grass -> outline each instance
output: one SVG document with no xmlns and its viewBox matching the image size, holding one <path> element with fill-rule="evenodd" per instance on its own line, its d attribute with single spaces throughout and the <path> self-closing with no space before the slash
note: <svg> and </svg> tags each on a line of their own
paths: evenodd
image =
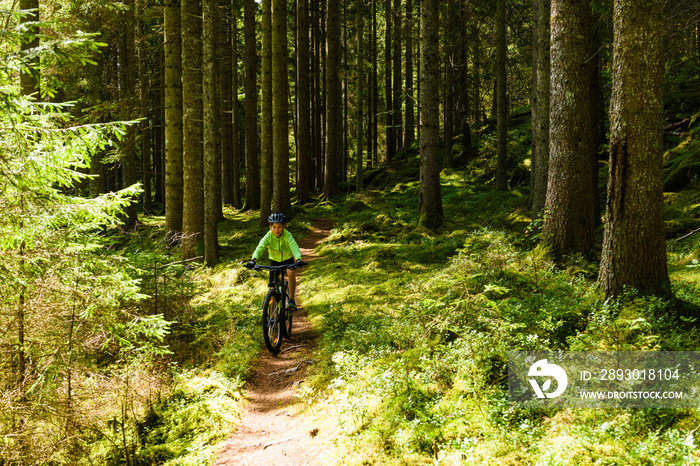
<svg viewBox="0 0 700 466">
<path fill-rule="evenodd" d="M 329 237 L 316 251 L 320 256 L 305 272 L 300 295 L 320 336 L 311 378 L 298 393 L 312 410 L 331 405 L 342 432 L 334 460 L 335 464 L 475 464 L 546 465 L 581 464 L 694 464 L 700 462 L 696 433 L 700 418 L 693 410 L 650 410 L 522 409 L 507 403 L 507 353 L 513 350 L 698 350 L 700 235 L 674 240 L 692 231 L 699 217 L 697 190 L 665 194 L 669 265 L 676 300 L 666 300 L 630 293 L 616 301 L 605 300 L 596 283 L 598 264 L 578 255 L 555 261 L 530 227 L 526 184 L 520 183 L 519 167 L 527 165 L 528 132 L 524 122 L 511 135 L 513 187 L 506 193 L 493 190 L 493 141 L 482 137 L 481 155 L 464 167 L 444 169 L 441 176 L 445 223 L 437 232 L 417 227 L 417 154 L 405 153 L 385 169 L 367 173 L 372 180 L 366 190 L 341 200 L 325 200 L 295 207 L 298 213 L 290 227 L 297 240 L 309 231 L 314 218 L 331 217 L 337 222 Z M 236 264 L 248 258 L 265 230 L 258 227 L 256 213 L 228 211 L 219 228 L 223 263 L 211 270 L 192 265 L 168 267 L 152 280 L 169 297 L 162 305 L 174 323 L 170 343 L 170 386 L 141 417 L 139 439 L 143 461 L 188 465 L 210 464 L 214 446 L 235 425 L 240 407 L 240 388 L 262 347 L 257 320 L 266 281 Z M 150 227 L 157 231 L 161 219 L 149 219 Z"/>
</svg>

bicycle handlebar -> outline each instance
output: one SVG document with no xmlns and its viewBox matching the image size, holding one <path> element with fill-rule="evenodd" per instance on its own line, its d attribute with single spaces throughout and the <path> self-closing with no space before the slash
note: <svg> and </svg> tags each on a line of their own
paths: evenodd
<svg viewBox="0 0 700 466">
<path fill-rule="evenodd" d="M 291 270 L 303 267 L 309 264 L 306 262 L 300 261 L 292 264 L 288 264 L 275 266 L 268 266 L 255 264 L 251 269 L 254 270 Z M 249 262 L 241 262 L 246 266 Z"/>
</svg>

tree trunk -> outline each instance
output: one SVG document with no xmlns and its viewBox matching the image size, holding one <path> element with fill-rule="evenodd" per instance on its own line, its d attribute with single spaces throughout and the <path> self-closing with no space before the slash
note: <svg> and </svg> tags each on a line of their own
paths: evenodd
<svg viewBox="0 0 700 466">
<path fill-rule="evenodd" d="M 543 215 L 546 197 L 549 163 L 549 120 L 550 84 L 550 0 L 533 0 L 533 16 L 535 20 L 533 27 L 533 90 L 532 119 L 532 146 L 531 169 L 532 215 L 533 220 L 537 219 Z"/>
<path fill-rule="evenodd" d="M 181 246 L 183 260 L 196 256 L 196 244 L 203 239 L 204 222 L 203 127 L 203 87 L 202 60 L 203 46 L 202 41 L 203 33 L 201 0 L 181 0 L 182 36 L 182 75 L 183 97 L 183 234 Z"/>
<path fill-rule="evenodd" d="M 314 83 L 313 88 L 313 155 L 313 162 L 315 170 L 315 186 L 317 190 L 323 189 L 323 182 L 324 178 L 323 173 L 324 168 L 323 153 L 324 142 L 323 139 L 323 124 L 322 120 L 324 111 L 324 100 L 321 93 L 323 86 L 323 81 L 321 71 L 321 67 L 322 55 L 321 50 L 324 43 L 321 34 L 320 22 L 322 17 L 321 8 L 322 0 L 316 0 L 315 7 L 313 10 L 313 26 L 312 31 L 314 42 L 313 79 Z"/>
<path fill-rule="evenodd" d="M 258 159 L 257 108 L 257 91 L 256 87 L 257 77 L 256 37 L 255 30 L 255 0 L 245 0 L 244 7 L 244 29 L 245 43 L 244 48 L 245 86 L 245 96 L 244 100 L 245 110 L 245 148 L 246 170 L 246 191 L 245 208 L 253 210 L 260 208 L 260 179 Z"/>
<path fill-rule="evenodd" d="M 386 140 L 386 160 L 392 160 L 396 151 L 393 123 L 393 113 L 394 109 L 392 87 L 392 25 L 391 0 L 386 0 L 385 9 L 385 64 L 385 106 L 386 120 L 385 124 Z"/>
<path fill-rule="evenodd" d="M 406 67 L 405 86 L 406 90 L 405 103 L 405 144 L 407 147 L 411 145 L 415 139 L 415 114 L 414 110 L 415 102 L 413 90 L 413 76 L 414 72 L 413 65 L 413 34 L 414 30 L 413 23 L 413 0 L 406 0 L 406 29 L 405 33 L 406 51 Z"/>
<path fill-rule="evenodd" d="M 594 126 L 590 118 L 589 105 L 591 85 L 590 80 L 590 0 L 552 0 L 551 30 L 551 92 L 550 115 L 550 158 L 547 195 L 545 206 L 547 213 L 543 229 L 545 240 L 551 244 L 557 253 L 564 254 L 575 252 L 589 253 L 594 243 L 595 216 L 594 211 L 595 189 L 591 184 L 591 166 L 592 154 L 595 150 L 592 133 Z"/>
<path fill-rule="evenodd" d="M 452 156 L 454 133 L 454 116 L 455 112 L 454 91 L 454 78 L 455 48 L 454 41 L 457 25 L 457 16 L 454 12 L 454 0 L 449 0 L 445 14 L 445 19 L 444 34 L 445 40 L 444 44 L 445 66 L 444 99 L 444 149 L 443 164 L 447 167 L 452 164 Z"/>
<path fill-rule="evenodd" d="M 21 94 L 25 96 L 33 96 L 37 101 L 41 99 L 40 90 L 40 63 L 38 57 L 29 61 L 30 73 L 24 72 L 20 73 L 20 84 Z M 39 0 L 20 0 L 19 5 L 19 9 L 24 11 L 27 14 L 21 19 L 21 23 L 32 22 L 36 23 L 40 20 L 39 9 Z M 39 47 L 40 43 L 38 35 L 39 30 L 39 26 L 35 24 L 27 28 L 27 32 L 35 36 L 30 40 L 23 41 L 21 45 L 21 51 L 26 52 Z"/>
<path fill-rule="evenodd" d="M 299 143 L 297 156 L 298 166 L 298 174 L 296 190 L 298 199 L 301 204 L 307 203 L 310 198 L 310 191 L 313 187 L 311 180 L 313 180 L 312 168 L 311 113 L 309 39 L 309 21 L 308 0 L 297 0 L 297 103 L 298 113 L 297 130 Z"/>
<path fill-rule="evenodd" d="M 496 91 L 497 113 L 497 164 L 495 180 L 497 190 L 507 190 L 507 131 L 508 105 L 506 95 L 506 13 L 506 0 L 497 0 L 497 17 L 496 24 L 497 28 L 496 39 L 496 53 L 497 57 L 496 72 Z"/>
<path fill-rule="evenodd" d="M 356 6 L 357 10 L 357 72 L 356 112 L 357 110 L 356 123 L 356 192 L 360 192 L 363 188 L 363 162 L 364 164 L 363 152 L 364 148 L 363 143 L 363 120 L 364 116 L 363 112 L 364 104 L 364 50 L 363 46 L 364 24 L 364 6 L 362 0 L 357 0 Z"/>
<path fill-rule="evenodd" d="M 216 265 L 219 261 L 219 252 L 217 223 L 219 218 L 220 200 L 220 161 L 219 157 L 220 149 L 220 116 L 219 73 L 216 46 L 218 42 L 217 35 L 218 28 L 217 19 L 219 14 L 217 0 L 203 0 L 203 17 L 202 54 L 204 145 L 204 215 L 205 263 L 210 267 Z"/>
<path fill-rule="evenodd" d="M 439 146 L 440 139 L 439 130 L 439 85 L 440 61 L 438 39 L 439 26 L 438 15 L 438 0 L 421 0 L 421 39 L 420 71 L 421 87 L 420 110 L 421 133 L 420 144 L 420 180 L 418 206 L 419 223 L 427 228 L 436 229 L 443 223 L 443 212 L 441 196 Z"/>
<path fill-rule="evenodd" d="M 327 116 L 326 123 L 326 153 L 324 191 L 326 197 L 331 198 L 338 192 L 339 170 L 342 154 L 342 91 L 340 78 L 341 42 L 340 33 L 339 0 L 329 0 L 327 15 L 327 55 L 326 64 L 327 68 L 326 75 Z"/>
<path fill-rule="evenodd" d="M 234 0 L 234 5 L 231 16 L 232 26 L 232 112 L 233 168 L 233 208 L 238 209 L 242 208 L 241 191 L 241 175 L 240 171 L 241 167 L 241 149 L 239 103 L 238 95 L 239 91 L 239 75 L 238 70 L 239 54 L 238 23 L 240 11 L 238 6 L 238 2 Z"/>
<path fill-rule="evenodd" d="M 635 287 L 646 292 L 661 293 L 670 291 L 664 235 L 663 208 L 662 135 L 663 119 L 663 0 L 614 0 L 613 89 L 610 108 L 610 170 L 604 240 L 599 280 L 607 297 L 619 295 L 627 287 Z"/>
<path fill-rule="evenodd" d="M 267 225 L 267 219 L 271 211 L 272 197 L 274 188 L 273 181 L 273 173 L 274 149 L 273 145 L 274 133 L 273 108 L 272 43 L 272 5 L 271 0 L 262 0 L 261 29 L 261 44 L 262 48 L 261 59 L 261 187 L 261 199 L 259 225 L 263 227 Z"/>
<path fill-rule="evenodd" d="M 222 201 L 221 205 L 234 205 L 233 178 L 234 165 L 233 112 L 233 105 L 232 34 L 232 24 L 234 20 L 232 15 L 231 0 L 219 0 L 219 23 L 220 27 L 218 33 L 219 46 L 218 53 L 220 66 L 221 120 L 221 192 Z"/>
<path fill-rule="evenodd" d="M 137 30 L 138 34 L 137 45 L 138 43 L 138 65 L 139 87 L 139 104 L 141 115 L 145 117 L 140 126 L 141 138 L 141 163 L 143 183 L 143 190 L 142 201 L 144 214 L 149 215 L 153 214 L 152 184 L 153 174 L 151 166 L 151 126 L 153 120 L 149 112 L 149 103 L 148 99 L 149 91 L 149 87 L 151 83 L 148 71 L 148 53 L 145 34 L 143 17 L 146 6 L 145 1 L 141 0 L 139 4 L 138 26 Z"/>
<path fill-rule="evenodd" d="M 403 76 L 402 75 L 402 17 L 401 0 L 394 0 L 394 7 L 393 12 L 394 16 L 393 31 L 394 31 L 393 44 L 394 49 L 392 58 L 393 60 L 393 102 L 394 112 L 392 118 L 394 129 L 395 150 L 397 153 L 403 149 L 403 121 L 402 106 L 403 102 L 402 87 Z"/>
<path fill-rule="evenodd" d="M 288 77 L 287 72 L 287 0 L 272 0 L 272 59 L 271 63 L 272 73 L 272 100 L 273 146 L 273 199 L 272 206 L 274 212 L 287 212 L 291 204 L 289 186 L 289 130 L 287 90 Z"/>
<path fill-rule="evenodd" d="M 165 0 L 164 7 L 165 39 L 165 143 L 166 165 L 165 176 L 166 190 L 165 229 L 168 238 L 177 237 L 182 230 L 183 218 L 183 160 L 182 155 L 183 133 L 182 88 L 181 81 L 182 73 L 181 50 L 181 25 L 180 0 Z"/>
</svg>

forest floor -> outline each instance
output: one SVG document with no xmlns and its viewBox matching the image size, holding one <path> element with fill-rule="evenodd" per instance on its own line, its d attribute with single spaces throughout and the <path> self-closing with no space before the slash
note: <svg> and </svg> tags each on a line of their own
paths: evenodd
<svg viewBox="0 0 700 466">
<path fill-rule="evenodd" d="M 276 355 L 263 351 L 245 387 L 245 393 L 248 400 L 238 427 L 231 437 L 221 444 L 220 455 L 213 465 L 220 466 L 273 464 L 286 465 L 319 465 L 324 463 L 324 458 L 333 447 L 332 442 L 336 437 L 334 420 L 324 412 L 311 410 L 294 395 L 304 382 L 308 368 L 314 364 L 313 354 L 317 337 L 309 320 L 302 301 L 297 300 L 298 309 L 295 313 L 292 337 L 284 341 L 280 353 Z M 314 221 L 314 231 L 298 243 L 305 261 L 312 262 L 317 258 L 314 253 L 315 248 L 325 239 L 333 225 L 330 219 L 319 219 Z M 297 271 L 298 284 L 303 288 L 303 271 Z"/>
</svg>

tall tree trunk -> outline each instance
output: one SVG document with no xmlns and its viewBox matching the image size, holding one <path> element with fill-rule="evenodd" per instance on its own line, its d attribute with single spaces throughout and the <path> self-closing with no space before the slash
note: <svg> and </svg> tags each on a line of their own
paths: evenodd
<svg viewBox="0 0 700 466">
<path fill-rule="evenodd" d="M 402 15 L 401 0 L 394 0 L 394 10 L 393 8 L 394 19 L 393 32 L 394 30 L 393 45 L 394 49 L 393 54 L 393 103 L 394 111 L 393 118 L 395 146 L 397 153 L 403 149 L 403 116 L 402 112 L 403 96 L 402 87 L 403 81 L 402 68 L 402 26 L 403 28 Z"/>
<path fill-rule="evenodd" d="M 406 0 L 406 29 L 405 33 L 406 51 L 406 68 L 405 85 L 406 89 L 405 104 L 405 145 L 408 146 L 415 140 L 415 114 L 414 110 L 415 102 L 413 90 L 413 76 L 414 72 L 413 65 L 413 34 L 414 30 L 413 21 L 413 0 Z"/>
<path fill-rule="evenodd" d="M 378 163 L 378 126 L 379 104 L 378 68 L 378 62 L 377 29 L 377 5 L 380 0 L 372 0 L 372 6 L 372 85 L 373 93 L 371 114 L 372 118 L 371 159 L 371 165 L 375 167 Z"/>
<path fill-rule="evenodd" d="M 591 184 L 591 170 L 592 152 L 596 150 L 593 144 L 593 123 L 590 118 L 589 105 L 591 85 L 590 80 L 590 0 L 552 0 L 551 31 L 551 92 L 550 115 L 550 158 L 547 195 L 544 210 L 548 212 L 543 228 L 544 237 L 560 255 L 575 252 L 589 253 L 594 243 L 595 214 L 594 207 L 596 189 Z"/>
<path fill-rule="evenodd" d="M 532 202 L 532 215 L 533 221 L 543 215 L 546 197 L 549 163 L 549 130 L 550 80 L 550 0 L 533 0 L 533 16 L 535 20 L 533 26 L 533 94 L 532 117 L 532 134 L 531 182 Z"/>
<path fill-rule="evenodd" d="M 242 208 L 241 191 L 241 148 L 239 102 L 239 74 L 238 70 L 239 56 L 239 33 L 238 24 L 240 11 L 238 0 L 233 0 L 234 4 L 231 15 L 232 27 L 232 112 L 233 168 L 233 208 L 238 209 Z"/>
<path fill-rule="evenodd" d="M 321 65 L 322 57 L 321 50 L 324 44 L 321 34 L 320 22 L 322 17 L 321 8 L 322 0 L 316 0 L 313 12 L 313 22 L 312 33 L 314 40 L 313 79 L 313 129 L 313 162 L 315 170 L 315 186 L 317 190 L 323 189 L 323 182 L 324 178 L 323 173 L 324 168 L 323 153 L 324 142 L 323 139 L 323 124 L 322 120 L 324 103 L 321 92 L 324 84 L 321 72 Z"/>
<path fill-rule="evenodd" d="M 166 222 L 165 229 L 168 238 L 177 237 L 182 232 L 183 216 L 183 131 L 182 88 L 181 81 L 182 73 L 181 50 L 181 25 L 180 0 L 164 0 L 165 49 L 165 140 L 166 168 L 165 172 Z"/>
<path fill-rule="evenodd" d="M 663 0 L 614 0 L 613 89 L 610 108 L 610 171 L 604 241 L 599 279 L 607 297 L 619 295 L 627 287 L 634 287 L 648 292 L 661 293 L 670 291 L 664 235 L 663 208 L 662 135 L 663 117 Z"/>
<path fill-rule="evenodd" d="M 443 160 L 444 166 L 450 166 L 452 163 L 452 156 L 454 133 L 454 116 L 455 112 L 454 91 L 454 66 L 455 62 L 454 43 L 454 36 L 456 32 L 457 24 L 457 16 L 454 11 L 454 0 L 449 0 L 445 14 L 444 38 L 445 64 L 444 101 L 444 127 L 443 131 L 445 143 Z"/>
<path fill-rule="evenodd" d="M 151 80 L 148 71 L 148 52 L 146 46 L 146 39 L 144 31 L 144 22 L 143 17 L 146 6 L 145 0 L 139 0 L 138 28 L 137 26 L 138 37 L 137 39 L 138 49 L 139 104 L 141 115 L 145 117 L 140 126 L 141 138 L 141 161 L 143 184 L 143 193 L 142 200 L 144 213 L 148 215 L 153 214 L 152 184 L 153 176 L 151 165 L 151 139 L 152 133 L 151 129 L 153 120 L 149 112 L 149 103 L 148 99 Z"/>
<path fill-rule="evenodd" d="M 272 198 L 274 189 L 273 174 L 274 146 L 273 148 L 274 132 L 273 109 L 272 44 L 272 5 L 271 0 L 262 0 L 261 29 L 261 44 L 262 48 L 261 61 L 261 190 L 261 200 L 259 224 L 262 228 L 267 225 L 267 219 L 271 211 Z"/>
<path fill-rule="evenodd" d="M 183 126 L 183 236 L 181 246 L 183 260 L 196 256 L 196 244 L 203 239 L 204 229 L 204 215 L 203 118 L 203 63 L 202 59 L 203 45 L 202 5 L 200 0 L 181 0 L 182 42 Z"/>
<path fill-rule="evenodd" d="M 154 134 L 154 144 L 153 161 L 155 190 L 154 197 L 154 203 L 160 206 L 162 212 L 164 212 L 165 204 L 165 161 L 166 159 L 165 150 L 165 81 L 164 50 L 161 48 L 158 58 L 157 74 L 156 83 L 152 98 L 155 103 Z"/>
<path fill-rule="evenodd" d="M 136 82 L 135 77 L 136 65 L 135 20 L 134 10 L 135 6 L 134 0 L 126 0 L 124 14 L 124 30 L 120 42 L 120 100 L 122 100 L 122 116 L 124 120 L 131 120 L 134 113 L 134 108 L 132 103 L 135 99 L 136 93 Z M 126 130 L 126 137 L 121 147 L 122 157 L 121 163 L 122 171 L 122 188 L 128 188 L 136 183 L 136 129 L 135 125 L 129 125 Z M 132 229 L 137 223 L 137 211 L 136 198 L 124 208 L 124 226 Z"/>
<path fill-rule="evenodd" d="M 219 73 L 216 47 L 218 42 L 217 35 L 218 28 L 217 19 L 219 15 L 217 0 L 203 0 L 203 19 L 202 54 L 204 145 L 204 221 L 205 261 L 208 266 L 215 266 L 219 261 L 219 252 L 217 223 L 219 218 L 220 200 L 220 116 Z"/>
<path fill-rule="evenodd" d="M 272 0 L 272 99 L 273 145 L 273 211 L 280 212 L 287 212 L 291 205 L 289 183 L 289 128 L 287 90 L 288 77 L 287 72 L 287 0 Z"/>
<path fill-rule="evenodd" d="M 385 9 L 385 58 L 384 62 L 385 72 L 385 108 L 386 120 L 385 124 L 386 140 L 386 160 L 392 160 L 396 152 L 393 117 L 394 105 L 393 101 L 394 95 L 392 91 L 392 25 L 391 0 L 386 0 Z"/>
<path fill-rule="evenodd" d="M 220 28 L 218 32 L 219 47 L 218 52 L 220 66 L 221 118 L 221 192 L 222 201 L 221 205 L 234 205 L 233 178 L 234 165 L 233 112 L 233 94 L 232 28 L 233 18 L 232 13 L 231 0 L 219 0 L 219 20 Z"/>
<path fill-rule="evenodd" d="M 363 143 L 363 120 L 364 116 L 363 112 L 364 104 L 364 45 L 363 41 L 364 31 L 364 6 L 362 0 L 357 0 L 356 6 L 357 16 L 356 20 L 357 26 L 357 73 L 356 80 L 357 84 L 356 101 L 356 109 L 357 113 L 356 120 L 356 189 L 358 193 L 363 189 L 363 165 L 364 161 L 363 152 L 364 148 Z"/>
<path fill-rule="evenodd" d="M 296 87 L 298 115 L 297 128 L 299 147 L 297 155 L 298 167 L 298 174 L 296 190 L 298 199 L 301 204 L 307 203 L 310 198 L 310 191 L 313 187 L 312 181 L 313 177 L 311 171 L 312 167 L 311 120 L 310 70 L 309 47 L 309 21 L 308 0 L 297 0 L 297 54 L 297 78 Z"/>
<path fill-rule="evenodd" d="M 342 91 L 340 78 L 341 42 L 340 31 L 339 4 L 340 0 L 329 0 L 327 15 L 327 53 L 326 90 L 327 101 L 326 138 L 326 153 L 324 191 L 326 197 L 331 198 L 338 192 L 339 170 L 342 154 Z"/>
<path fill-rule="evenodd" d="M 19 9 L 27 13 L 21 18 L 21 23 L 36 23 L 27 28 L 27 32 L 32 35 L 31 39 L 23 41 L 20 48 L 24 52 L 38 48 L 40 44 L 38 33 L 39 33 L 38 21 L 40 20 L 39 9 L 39 0 L 19 0 Z M 21 94 L 25 96 L 34 96 L 36 100 L 40 100 L 40 63 L 38 58 L 28 61 L 30 72 L 24 72 L 20 73 L 20 86 Z"/>
<path fill-rule="evenodd" d="M 244 48 L 245 86 L 245 96 L 244 100 L 245 110 L 245 148 L 246 170 L 246 191 L 245 208 L 253 210 L 260 208 L 260 179 L 258 159 L 258 149 L 257 116 L 258 111 L 256 82 L 257 78 L 256 36 L 255 31 L 255 0 L 245 0 L 244 7 L 244 29 L 245 43 Z"/>
<path fill-rule="evenodd" d="M 421 0 L 421 39 L 420 72 L 421 86 L 420 109 L 421 134 L 420 143 L 420 180 L 418 205 L 419 223 L 427 228 L 436 229 L 442 224 L 443 216 L 440 181 L 439 134 L 439 87 L 440 61 L 438 39 L 439 28 L 438 13 L 438 0 Z"/>
<path fill-rule="evenodd" d="M 508 105 L 506 95 L 506 0 L 497 0 L 497 15 L 496 52 L 497 56 L 496 75 L 497 127 L 497 164 L 495 182 L 497 189 L 502 190 L 507 190 L 507 131 Z"/>
</svg>

